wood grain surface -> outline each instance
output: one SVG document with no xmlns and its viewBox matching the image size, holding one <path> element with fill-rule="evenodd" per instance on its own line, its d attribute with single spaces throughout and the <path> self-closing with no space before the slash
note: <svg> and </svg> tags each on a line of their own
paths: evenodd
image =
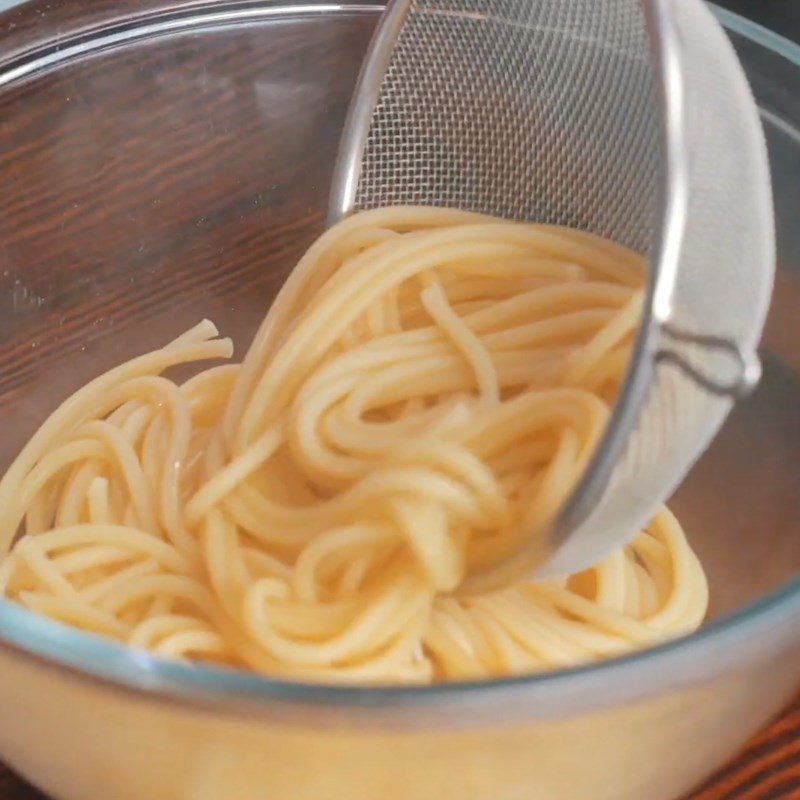
<svg viewBox="0 0 800 800">
<path fill-rule="evenodd" d="M 311 25 L 301 18 L 162 34 L 144 42 L 87 52 L 0 87 L 0 413 L 3 417 L 0 470 L 56 401 L 101 370 L 170 337 L 208 315 L 242 347 L 300 252 L 321 229 L 334 153 L 353 82 L 375 15 L 353 14 Z M 696 800 L 798 800 L 800 796 L 800 702 L 749 745 L 735 761 L 692 797 Z M 58 35 L 62 53 L 88 23 L 118 24 L 128 7 L 150 12 L 162 5 L 154 0 L 39 0 L 0 18 L 0 74 L 37 63 L 36 41 Z M 0 766 L 0 800 L 41 800 L 42 796 Z"/>
</svg>

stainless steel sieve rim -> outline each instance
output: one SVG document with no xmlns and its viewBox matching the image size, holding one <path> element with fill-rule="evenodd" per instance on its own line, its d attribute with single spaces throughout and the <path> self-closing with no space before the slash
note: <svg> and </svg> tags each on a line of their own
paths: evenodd
<svg viewBox="0 0 800 800">
<path fill-rule="evenodd" d="M 758 383 L 762 370 L 756 350 L 743 350 L 733 338 L 684 331 L 671 322 L 674 290 L 678 273 L 689 202 L 687 151 L 682 145 L 684 118 L 684 88 L 682 76 L 682 42 L 674 21 L 674 0 L 642 0 L 658 91 L 663 112 L 660 123 L 665 157 L 656 212 L 657 228 L 654 239 L 655 262 L 649 263 L 646 297 L 629 364 L 609 420 L 591 460 L 545 533 L 548 555 L 554 554 L 588 515 L 606 489 L 613 470 L 638 421 L 654 369 L 661 363 L 682 370 L 698 387 L 713 395 L 734 400 L 747 396 Z M 365 57 L 344 127 L 338 158 L 334 169 L 329 202 L 328 226 L 353 212 L 370 123 L 395 42 L 414 0 L 390 0 Z M 671 345 L 690 344 L 702 351 L 728 357 L 731 369 L 724 378 L 700 370 Z M 505 571 L 522 572 L 534 565 L 541 557 L 540 547 L 532 542 L 502 566 Z"/>
</svg>

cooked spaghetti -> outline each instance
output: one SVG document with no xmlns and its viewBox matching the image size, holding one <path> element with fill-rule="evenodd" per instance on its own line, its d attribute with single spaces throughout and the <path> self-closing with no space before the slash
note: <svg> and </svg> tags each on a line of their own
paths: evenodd
<svg viewBox="0 0 800 800">
<path fill-rule="evenodd" d="M 39 429 L 0 481 L 0 588 L 6 597 L 54 619 L 168 657 L 198 658 L 301 680 L 386 683 L 475 678 L 555 668 L 614 655 L 692 630 L 700 624 L 708 602 L 705 576 L 676 519 L 664 508 L 630 543 L 591 569 L 556 580 L 524 580 L 478 595 L 458 591 L 467 577 L 491 568 L 548 522 L 571 488 L 597 444 L 626 364 L 641 305 L 641 257 L 599 237 L 561 227 L 513 223 L 446 209 L 396 207 L 357 214 L 325 233 L 300 261 L 269 311 L 242 364 L 211 365 L 180 385 L 162 374 L 173 366 L 231 357 L 233 345 L 206 320 L 167 345 L 115 368 L 74 393 Z"/>
</svg>

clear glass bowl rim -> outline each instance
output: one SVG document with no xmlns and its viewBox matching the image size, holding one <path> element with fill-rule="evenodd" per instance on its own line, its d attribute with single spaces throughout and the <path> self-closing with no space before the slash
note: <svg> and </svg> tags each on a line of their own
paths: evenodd
<svg viewBox="0 0 800 800">
<path fill-rule="evenodd" d="M 626 656 L 564 670 L 497 679 L 419 686 L 395 686 L 379 687 L 318 685 L 280 680 L 250 672 L 159 659 L 96 635 L 81 632 L 33 613 L 9 601 L 0 600 L 0 646 L 70 673 L 101 681 L 122 690 L 191 702 L 221 703 L 239 711 L 249 712 L 281 701 L 293 704 L 357 708 L 426 707 L 473 707 L 506 696 L 518 700 L 523 692 L 528 710 L 541 698 L 551 710 L 555 699 L 571 698 L 586 707 L 586 698 L 601 693 L 609 700 L 631 699 L 718 675 L 741 655 L 742 644 L 751 641 L 751 651 L 758 651 L 757 638 L 800 628 L 800 574 L 784 586 L 740 610 L 714 620 L 692 635 Z M 800 46 L 777 33 L 718 6 L 709 4 L 718 21 L 729 31 L 787 60 L 800 70 Z M 362 0 L 318 3 L 266 0 L 278 10 L 292 8 L 302 12 L 380 11 L 380 4 Z M 0 13 L 25 4 L 31 0 L 0 0 Z M 209 12 L 213 3 L 191 4 L 192 10 Z"/>
</svg>

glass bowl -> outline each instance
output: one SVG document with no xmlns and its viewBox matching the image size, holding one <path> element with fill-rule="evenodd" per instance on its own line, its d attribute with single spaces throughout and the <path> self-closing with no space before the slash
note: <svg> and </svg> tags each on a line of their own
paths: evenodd
<svg viewBox="0 0 800 800">
<path fill-rule="evenodd" d="M 770 148 L 778 226 L 779 275 L 764 344 L 765 378 L 755 395 L 738 409 L 672 501 L 709 573 L 713 597 L 710 621 L 695 635 L 625 658 L 557 673 L 461 685 L 376 689 L 308 687 L 229 670 L 165 662 L 43 619 L 0 601 L 0 757 L 45 791 L 62 800 L 241 800 L 245 798 L 488 798 L 545 800 L 674 800 L 710 773 L 787 700 L 800 680 L 800 472 L 800 85 L 800 48 L 720 9 L 759 102 Z M 331 170 L 350 93 L 381 6 L 375 3 L 169 2 L 162 0 L 34 0 L 0 3 L 0 177 L 0 470 L 59 400 L 102 370 L 162 343 L 207 316 L 244 351 L 256 325 L 299 255 L 323 228 Z"/>
</svg>

